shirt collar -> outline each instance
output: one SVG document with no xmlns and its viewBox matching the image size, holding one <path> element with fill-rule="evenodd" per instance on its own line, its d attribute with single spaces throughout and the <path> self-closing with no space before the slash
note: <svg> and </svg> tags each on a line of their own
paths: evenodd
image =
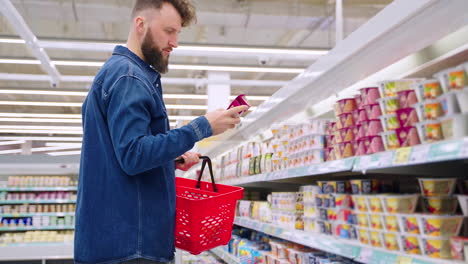
<svg viewBox="0 0 468 264">
<path fill-rule="evenodd" d="M 115 47 L 112 55 L 118 55 L 125 56 L 132 60 L 133 61 L 142 69 L 146 72 L 148 77 L 152 83 L 154 83 L 160 79 L 160 73 L 158 72 L 151 66 L 126 47 L 119 45 Z"/>
</svg>

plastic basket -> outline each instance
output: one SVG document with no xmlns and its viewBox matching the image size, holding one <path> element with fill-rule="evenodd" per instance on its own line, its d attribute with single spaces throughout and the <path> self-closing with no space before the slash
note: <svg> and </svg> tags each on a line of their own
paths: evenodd
<svg viewBox="0 0 468 264">
<path fill-rule="evenodd" d="M 203 161 L 201 170 L 198 180 L 176 177 L 176 217 L 175 240 L 175 246 L 180 249 L 184 250 L 196 255 L 202 252 L 222 245 L 226 245 L 230 241 L 234 219 L 237 200 L 242 199 L 243 195 L 243 188 L 219 184 L 215 184 L 212 171 L 211 161 L 208 157 L 202 156 Z M 212 183 L 201 181 L 201 175 L 207 162 L 209 167 Z"/>
</svg>

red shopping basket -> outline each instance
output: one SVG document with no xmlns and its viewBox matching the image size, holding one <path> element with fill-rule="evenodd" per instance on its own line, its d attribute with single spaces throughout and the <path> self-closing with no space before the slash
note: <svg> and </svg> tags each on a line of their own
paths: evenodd
<svg viewBox="0 0 468 264">
<path fill-rule="evenodd" d="M 202 156 L 203 161 L 198 180 L 176 177 L 176 215 L 175 244 L 177 248 L 187 251 L 195 255 L 221 245 L 226 245 L 230 241 L 235 213 L 236 202 L 243 197 L 243 188 L 219 184 L 215 184 L 212 169 L 211 161 L 207 156 Z M 210 172 L 212 183 L 201 181 L 204 168 L 207 163 Z"/>
</svg>

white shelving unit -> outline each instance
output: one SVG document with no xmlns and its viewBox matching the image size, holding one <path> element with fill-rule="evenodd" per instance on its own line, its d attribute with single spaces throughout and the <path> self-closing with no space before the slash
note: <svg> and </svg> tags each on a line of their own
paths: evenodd
<svg viewBox="0 0 468 264">
<path fill-rule="evenodd" d="M 41 260 L 43 264 L 48 260 L 55 260 L 59 259 L 66 260 L 73 259 L 73 243 L 32 243 L 30 244 L 20 244 L 0 245 L 0 261 L 6 261 Z"/>
<path fill-rule="evenodd" d="M 220 247 L 210 250 L 210 252 L 217 256 L 225 262 L 229 264 L 239 264 L 241 263 L 239 259 L 236 257 L 230 254 L 224 250 Z"/>
<path fill-rule="evenodd" d="M 331 236 L 327 236 L 314 233 L 310 233 L 298 230 L 289 230 L 273 225 L 253 220 L 248 218 L 236 217 L 235 222 L 236 225 L 259 231 L 270 235 L 279 238 L 294 242 L 303 245 L 346 257 L 363 263 L 376 264 L 408 263 L 417 264 L 460 264 L 465 262 L 449 260 L 436 259 L 423 256 L 410 255 L 400 252 L 391 251 L 364 246 L 356 242 L 348 240 L 335 238 Z"/>
</svg>

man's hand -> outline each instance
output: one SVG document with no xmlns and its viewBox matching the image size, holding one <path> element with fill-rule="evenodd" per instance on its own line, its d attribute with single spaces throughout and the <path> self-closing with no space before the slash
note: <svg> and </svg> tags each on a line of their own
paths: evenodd
<svg viewBox="0 0 468 264">
<path fill-rule="evenodd" d="M 213 132 L 213 135 L 217 135 L 222 133 L 229 129 L 234 128 L 236 124 L 240 124 L 240 118 L 238 113 L 242 111 L 246 111 L 249 106 L 243 105 L 224 110 L 220 109 L 207 113 L 205 116 L 209 122 Z"/>
<path fill-rule="evenodd" d="M 182 163 L 176 163 L 176 169 L 181 169 L 179 170 L 186 171 L 190 169 L 190 168 L 196 164 L 198 164 L 200 159 L 198 158 L 202 155 L 200 153 L 188 152 L 177 158 L 181 158 L 185 161 Z"/>
</svg>

